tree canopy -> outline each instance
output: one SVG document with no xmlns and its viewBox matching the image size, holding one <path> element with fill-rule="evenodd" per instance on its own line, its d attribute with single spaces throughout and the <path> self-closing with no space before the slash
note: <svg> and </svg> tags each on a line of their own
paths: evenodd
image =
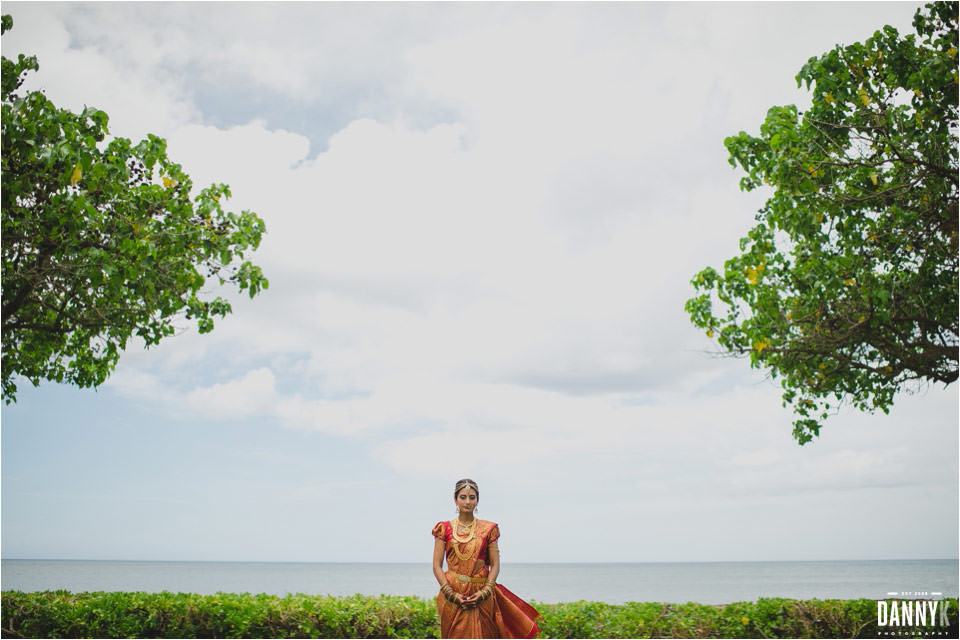
<svg viewBox="0 0 960 640">
<path fill-rule="evenodd" d="M 129 139 L 108 137 L 108 114 L 88 106 L 80 114 L 56 107 L 41 91 L 18 93 L 28 72 L 40 69 L 36 57 L 20 54 L 16 62 L 2 57 L 2 394 L 7 404 L 16 399 L 16 376 L 23 376 L 36 386 L 42 380 L 72 383 L 80 387 L 98 386 L 109 377 L 129 339 L 136 334 L 149 346 L 174 333 L 176 318 L 195 319 L 200 333 L 212 331 L 215 317 L 231 312 L 230 302 L 207 291 L 208 285 L 229 283 L 253 297 L 269 285 L 260 268 L 243 258 L 258 247 L 266 227 L 253 212 L 235 213 L 223 210 L 222 201 L 231 195 L 227 184 L 214 184 L 191 196 L 193 184 L 180 166 L 167 158 L 165 140 L 152 135 L 134 145 Z M 2 16 L 3 33 L 13 26 L 11 16 Z"/>
<path fill-rule="evenodd" d="M 888 412 L 898 391 L 911 391 L 924 384 L 956 382 L 958 372 L 958 189 L 957 138 L 958 52 L 957 3 L 936 2 L 916 11 L 913 23 L 917 33 L 903 36 L 887 25 L 864 42 L 836 48 L 808 61 L 796 77 L 799 86 L 812 87 L 812 106 L 803 114 L 794 106 L 771 107 L 757 137 L 744 132 L 725 140 L 732 166 L 742 168 L 741 190 L 772 189 L 752 228 L 740 242 L 740 254 L 726 261 L 722 270 L 706 267 L 691 280 L 698 294 L 685 303 L 693 323 L 715 339 L 725 353 L 749 357 L 751 365 L 781 380 L 783 402 L 795 412 L 793 435 L 801 445 L 819 435 L 822 421 L 845 402 L 861 410 Z"/>
</svg>

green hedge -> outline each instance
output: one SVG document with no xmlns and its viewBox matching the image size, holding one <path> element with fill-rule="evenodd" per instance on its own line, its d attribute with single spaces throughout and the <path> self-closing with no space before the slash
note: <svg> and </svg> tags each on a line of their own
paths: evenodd
<svg viewBox="0 0 960 640">
<path fill-rule="evenodd" d="M 877 624 L 877 601 L 868 599 L 852 600 L 797 600 L 765 597 L 754 602 L 739 602 L 723 606 L 702 605 L 697 603 L 671 604 L 646 602 L 615 605 L 593 602 L 579 602 L 537 606 L 544 618 L 541 628 L 547 638 L 862 638 L 957 637 L 957 599 L 949 600 L 949 626 L 880 628 Z"/>
<path fill-rule="evenodd" d="M 212 595 L 130 592 L 73 593 L 62 591 L 28 593 L 6 590 L 2 595 L 2 635 L 6 638 L 116 638 L 120 637 L 169 638 L 436 638 L 439 631 L 434 601 L 417 597 L 380 596 L 322 597 L 298 594 L 283 596 L 220 593 Z M 585 601 L 555 604 L 534 603 L 543 616 L 541 638 L 736 638 L 811 637 L 854 638 L 957 637 L 957 599 L 949 599 L 950 626 L 890 630 L 877 627 L 877 605 L 875 600 L 823 600 L 760 599 L 756 602 L 740 602 L 720 607 L 697 604 L 632 603 L 617 605 Z"/>
</svg>

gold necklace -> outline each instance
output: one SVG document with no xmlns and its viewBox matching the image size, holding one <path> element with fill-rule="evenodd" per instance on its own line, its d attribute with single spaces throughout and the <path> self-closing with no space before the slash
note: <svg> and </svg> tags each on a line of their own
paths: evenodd
<svg viewBox="0 0 960 640">
<path fill-rule="evenodd" d="M 464 525 L 457 519 L 451 522 L 452 528 L 452 548 L 456 556 L 461 560 L 466 560 L 473 556 L 476 545 L 477 535 L 476 537 L 477 521 L 475 517 L 469 525 Z M 457 534 L 457 524 L 467 530 L 464 534 Z M 458 543 L 465 544 L 465 548 L 462 550 L 458 547 Z"/>
<path fill-rule="evenodd" d="M 460 560 L 466 560 L 472 557 L 473 555 L 475 545 L 475 539 L 471 539 L 471 542 L 467 544 L 464 550 L 459 549 L 456 542 L 452 542 L 452 547 L 455 554 Z"/>
<path fill-rule="evenodd" d="M 477 520 L 475 517 L 469 525 L 465 525 L 458 519 L 452 521 L 452 537 L 455 542 L 465 543 L 469 542 L 475 538 L 477 524 Z M 457 529 L 458 525 L 466 530 L 462 533 L 459 533 Z"/>
<path fill-rule="evenodd" d="M 465 523 L 457 518 L 455 521 L 459 528 L 464 530 L 471 531 L 476 528 L 477 519 L 475 518 L 468 523 Z"/>
<path fill-rule="evenodd" d="M 456 541 L 452 541 L 451 546 L 456 556 L 461 560 L 466 560 L 472 557 L 476 548 L 478 537 L 473 536 L 464 544 L 462 550 Z"/>
</svg>

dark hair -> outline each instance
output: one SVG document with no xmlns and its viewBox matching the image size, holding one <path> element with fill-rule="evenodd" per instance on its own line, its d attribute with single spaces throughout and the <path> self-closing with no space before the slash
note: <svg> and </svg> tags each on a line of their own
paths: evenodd
<svg viewBox="0 0 960 640">
<path fill-rule="evenodd" d="M 473 479 L 465 478 L 457 481 L 455 487 L 454 493 L 453 495 L 455 500 L 460 492 L 465 486 L 471 488 L 475 491 L 477 495 L 477 499 L 479 500 L 479 491 L 477 483 Z"/>
</svg>

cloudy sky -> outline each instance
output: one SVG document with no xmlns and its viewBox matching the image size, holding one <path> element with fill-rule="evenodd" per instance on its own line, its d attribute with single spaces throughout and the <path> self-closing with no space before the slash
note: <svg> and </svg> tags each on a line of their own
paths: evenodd
<svg viewBox="0 0 960 640">
<path fill-rule="evenodd" d="M 10 558 L 302 561 L 429 561 L 433 523 L 453 516 L 453 481 L 470 476 L 481 485 L 480 517 L 501 522 L 504 562 L 956 558 L 958 537 L 958 402 L 956 385 L 900 397 L 888 416 L 841 411 L 812 445 L 796 446 L 777 385 L 744 361 L 722 358 L 682 311 L 694 273 L 734 255 L 764 195 L 742 194 L 722 143 L 725 136 L 758 129 L 768 106 L 808 103 L 793 77 L 809 57 L 864 38 L 886 23 L 908 32 L 916 3 L 264 4 L 3 3 L 15 23 L 2 42 L 4 55 L 37 53 L 41 68 L 30 83 L 63 107 L 99 106 L 110 114 L 111 133 L 139 140 L 149 132 L 168 138 L 170 155 L 201 185 L 227 181 L 233 190 L 230 208 L 258 211 L 269 229 L 257 257 L 271 288 L 252 302 L 235 296 L 234 313 L 202 337 L 184 320 L 182 334 L 149 351 L 133 344 L 108 383 L 96 391 L 23 383 L 17 404 L 2 409 L 2 556 Z"/>
</svg>

